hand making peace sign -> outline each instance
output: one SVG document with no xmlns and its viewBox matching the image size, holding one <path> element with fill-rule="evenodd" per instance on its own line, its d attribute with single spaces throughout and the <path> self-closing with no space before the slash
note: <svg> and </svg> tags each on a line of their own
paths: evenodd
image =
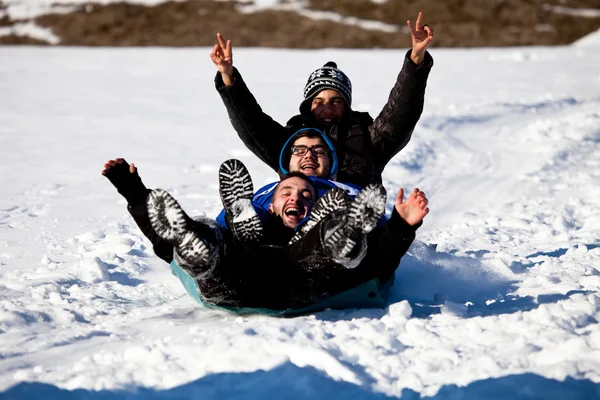
<svg viewBox="0 0 600 400">
<path fill-rule="evenodd" d="M 407 24 L 410 30 L 412 39 L 412 47 L 411 58 L 414 63 L 418 65 L 422 63 L 424 59 L 426 50 L 433 39 L 433 29 L 426 24 L 422 25 L 422 12 L 419 12 L 415 27 L 413 27 L 412 22 L 408 19 Z"/>
<path fill-rule="evenodd" d="M 220 33 L 217 33 L 217 38 L 219 43 L 214 45 L 210 57 L 213 62 L 222 76 L 224 82 L 227 86 L 233 83 L 233 61 L 231 40 L 226 41 Z"/>
</svg>

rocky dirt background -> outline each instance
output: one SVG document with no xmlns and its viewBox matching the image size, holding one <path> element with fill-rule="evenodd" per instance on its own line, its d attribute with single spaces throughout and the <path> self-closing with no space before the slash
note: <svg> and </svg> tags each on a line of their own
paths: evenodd
<svg viewBox="0 0 600 400">
<path fill-rule="evenodd" d="M 324 20 L 316 20 L 302 16 L 296 12 L 268 10 L 252 13 L 240 12 L 240 6 L 247 6 L 248 2 L 200 0 L 187 0 L 176 2 L 168 2 L 151 7 L 125 3 L 99 4 L 91 2 L 65 14 L 48 14 L 35 18 L 36 25 L 49 28 L 60 38 L 60 45 L 95 46 L 212 46 L 215 41 L 215 33 L 219 31 L 233 40 L 236 47 L 247 46 L 290 48 L 407 48 L 410 44 L 410 36 L 405 28 L 407 19 L 415 19 L 418 11 L 423 11 L 426 21 L 435 31 L 434 46 L 451 47 L 541 45 L 553 45 L 568 44 L 600 28 L 600 17 L 584 17 L 554 12 L 552 6 L 560 6 L 578 9 L 600 9 L 600 0 L 438 0 L 390 0 L 386 2 L 374 2 L 370 0 L 307 0 L 308 10 L 333 12 L 343 16 L 398 25 L 398 33 L 364 29 L 359 26 Z M 22 36 L 0 36 L 0 44 L 47 44 L 38 40 Z M 0 27 L 26 21 L 15 21 L 4 15 L 0 20 Z M 0 9 L 7 7 L 0 1 Z"/>
</svg>

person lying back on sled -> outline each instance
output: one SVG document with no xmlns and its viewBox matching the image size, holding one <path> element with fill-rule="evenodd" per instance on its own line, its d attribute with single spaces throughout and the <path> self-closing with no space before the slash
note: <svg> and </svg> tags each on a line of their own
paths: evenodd
<svg viewBox="0 0 600 400">
<path fill-rule="evenodd" d="M 300 130 L 293 135 L 281 150 L 280 157 L 281 170 L 287 174 L 293 171 L 301 172 L 308 175 L 317 189 L 317 198 L 332 188 L 340 187 L 347 191 L 351 198 L 358 194 L 360 187 L 356 185 L 339 183 L 333 180 L 336 176 L 338 163 L 336 153 L 330 141 L 320 130 L 309 128 Z M 124 159 L 116 159 L 105 162 L 103 175 L 112 167 L 113 183 L 117 189 L 128 201 L 128 210 L 147 237 L 154 243 L 152 236 L 153 231 L 144 232 L 144 228 L 148 226 L 145 203 L 149 191 L 141 181 L 134 164 L 129 165 Z M 252 198 L 252 203 L 264 224 L 270 227 L 268 237 L 274 238 L 281 237 L 286 244 L 288 239 L 278 234 L 279 224 L 269 222 L 269 208 L 272 201 L 273 191 L 278 181 L 265 186 L 258 190 Z M 224 209 L 215 219 L 225 228 L 246 230 L 250 222 L 242 219 L 236 223 L 226 221 Z M 163 250 L 164 242 L 156 241 L 154 251 L 161 258 L 172 258 L 172 248 L 168 244 Z M 298 152 L 302 147 L 307 148 L 305 153 Z M 287 219 L 282 219 L 284 226 Z M 244 198 L 248 196 L 247 191 Z"/>
<path fill-rule="evenodd" d="M 280 153 L 280 164 L 283 171 L 301 171 L 315 176 L 310 177 L 321 195 L 331 188 L 343 188 L 353 198 L 359 191 L 360 187 L 351 184 L 347 185 L 328 179 L 336 176 L 337 168 L 337 160 L 336 153 L 327 137 L 316 129 L 308 128 L 299 130 L 286 144 Z M 276 182 L 264 187 L 255 193 L 252 203 L 267 228 L 264 243 L 279 239 L 279 244 L 287 242 L 291 235 L 284 232 L 283 226 L 287 225 L 293 227 L 297 225 L 297 221 L 292 225 L 288 224 L 291 215 L 281 214 L 282 218 L 268 218 L 273 216 L 269 211 Z M 407 241 L 402 239 L 392 244 L 391 248 L 399 251 L 385 249 L 375 254 L 393 261 L 387 262 L 377 262 L 371 252 L 366 260 L 373 260 L 364 264 L 376 267 L 370 267 L 369 276 L 374 276 L 389 287 L 393 282 L 394 271 L 398 267 L 401 257 L 407 250 L 397 244 L 404 242 L 410 244 L 414 238 L 414 231 Z M 239 217 L 230 217 L 227 223 L 224 211 L 217 217 L 217 221 L 224 227 L 230 227 L 238 237 L 242 235 L 242 240 L 247 243 L 255 240 L 256 224 L 260 219 L 249 219 L 247 212 L 241 211 L 244 204 L 237 204 L 235 208 L 239 210 Z M 142 230 L 153 242 L 155 252 L 162 258 L 172 258 L 172 247 L 159 240 L 152 240 L 155 234 L 148 226 L 147 212 L 144 205 L 134 206 L 130 204 L 128 209 Z M 239 197 L 248 204 L 252 197 L 251 180 L 247 178 L 245 195 Z M 303 232 L 307 231 L 313 224 L 309 220 L 303 227 Z M 111 160 L 104 166 L 117 165 L 117 160 Z M 148 190 L 144 187 L 139 192 L 146 194 Z M 379 268 L 382 264 L 385 268 Z M 304 151 L 298 152 L 299 148 Z"/>
<path fill-rule="evenodd" d="M 284 177 L 291 172 L 300 172 L 310 177 L 317 189 L 319 197 L 329 190 L 335 188 L 344 189 L 352 199 L 356 196 L 362 187 L 354 184 L 335 181 L 338 170 L 338 158 L 331 141 L 319 130 L 315 128 L 302 128 L 289 138 L 281 150 L 279 158 L 280 170 Z M 268 209 L 272 201 L 273 191 L 278 181 L 266 185 L 256 191 L 252 199 L 252 203 L 262 220 L 266 220 Z M 235 229 L 233 225 L 226 223 L 226 214 L 223 210 L 217 217 L 217 221 L 223 225 Z M 235 226 L 244 226 L 239 221 Z"/>
<path fill-rule="evenodd" d="M 141 182 L 134 165 L 128 166 L 123 159 L 108 161 L 103 172 L 123 195 L 132 195 L 124 187 L 137 185 L 137 191 L 147 193 L 146 214 L 132 214 L 145 235 L 151 240 L 158 255 L 168 262 L 174 259 L 179 267 L 195 279 L 203 302 L 214 305 L 230 307 L 264 307 L 272 309 L 283 309 L 303 307 L 350 288 L 363 281 L 367 273 L 374 274 L 371 269 L 349 269 L 360 264 L 367 254 L 367 245 L 375 247 L 371 259 L 377 262 L 388 262 L 388 268 L 396 268 L 400 259 L 414 238 L 414 231 L 428 211 L 425 194 L 416 189 L 405 202 L 397 199 L 392 218 L 368 244 L 365 236 L 377 225 L 385 206 L 385 191 L 381 185 L 368 185 L 352 203 L 342 189 L 334 189 L 321 198 L 310 216 L 314 227 L 305 233 L 298 231 L 299 238 L 289 246 L 250 246 L 227 229 L 204 217 L 194 221 L 186 215 L 176 201 L 164 190 L 147 191 Z M 291 225 L 298 224 L 303 216 L 308 215 L 317 193 L 310 179 L 297 172 L 281 181 L 274 193 L 274 199 L 270 208 L 271 214 Z M 239 203 L 238 196 L 247 196 L 248 204 L 252 194 L 251 179 L 242 163 L 237 160 L 229 160 L 220 167 L 220 191 L 224 206 L 229 214 Z M 134 204 L 140 198 L 131 198 L 127 209 L 142 208 L 144 203 Z M 294 234 L 292 227 L 287 227 L 289 236 Z M 286 212 L 293 208 L 295 212 L 292 217 Z M 405 248 L 402 253 L 397 252 L 400 247 Z M 389 257 L 390 251 L 397 258 Z"/>
<path fill-rule="evenodd" d="M 415 27 L 407 20 L 412 39 L 412 49 L 406 53 L 403 66 L 391 91 L 387 102 L 375 120 L 367 113 L 352 110 L 352 87 L 350 79 L 337 66 L 335 62 L 330 62 L 311 73 L 304 89 L 304 99 L 300 106 L 300 114 L 292 117 L 284 127 L 264 112 L 244 82 L 240 73 L 233 65 L 231 41 L 217 34 L 218 42 L 214 47 L 210 57 L 217 69 L 215 81 L 216 88 L 224 103 L 233 126 L 248 149 L 274 170 L 278 171 L 280 150 L 291 135 L 300 128 L 313 127 L 324 131 L 333 142 L 339 158 L 339 181 L 361 185 L 376 182 L 381 183 L 381 173 L 391 158 L 407 145 L 423 110 L 425 91 L 428 76 L 434 62 L 427 49 L 433 39 L 433 30 L 422 22 L 422 13 L 418 14 Z"/>
</svg>

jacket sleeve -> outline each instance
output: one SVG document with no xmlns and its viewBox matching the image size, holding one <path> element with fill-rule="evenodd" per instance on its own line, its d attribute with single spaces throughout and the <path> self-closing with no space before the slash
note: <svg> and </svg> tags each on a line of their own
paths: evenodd
<svg viewBox="0 0 600 400">
<path fill-rule="evenodd" d="M 433 59 L 427 51 L 423 63 L 417 66 L 410 58 L 410 49 L 405 56 L 404 63 L 396 82 L 390 93 L 387 103 L 369 128 L 372 142 L 378 154 L 378 158 L 381 162 L 382 169 L 397 153 L 407 145 L 423 110 L 425 90 L 429 73 L 433 65 Z"/>
<path fill-rule="evenodd" d="M 422 225 L 422 222 L 414 226 L 409 225 L 397 212 L 394 207 L 392 215 L 385 225 L 376 229 L 368 238 L 368 265 L 377 268 L 377 274 L 381 281 L 383 282 L 393 275 L 400 263 L 401 258 L 408 250 L 415 238 L 417 229 Z"/>
<path fill-rule="evenodd" d="M 145 203 L 141 204 L 132 206 L 128 204 L 127 209 L 142 232 L 150 241 L 152 243 L 154 252 L 158 257 L 169 263 L 173 260 L 173 247 L 171 244 L 159 237 L 152 227 L 150 222 L 149 217 Z"/>
<path fill-rule="evenodd" d="M 226 86 L 221 78 L 221 74 L 217 73 L 215 80 L 215 85 L 225 105 L 231 122 L 238 135 L 248 149 L 275 171 L 279 170 L 279 156 L 282 148 L 286 141 L 292 133 L 270 117 L 269 115 L 265 114 L 243 80 L 238 70 L 234 67 L 234 81 L 232 85 Z"/>
</svg>

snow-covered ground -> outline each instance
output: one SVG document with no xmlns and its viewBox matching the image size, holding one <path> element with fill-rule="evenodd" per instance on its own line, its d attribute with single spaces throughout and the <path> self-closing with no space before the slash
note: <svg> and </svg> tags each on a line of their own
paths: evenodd
<svg viewBox="0 0 600 400">
<path fill-rule="evenodd" d="M 119 194 L 100 173 L 105 160 L 119 156 L 136 163 L 147 186 L 169 189 L 190 213 L 215 216 L 220 208 L 217 190 L 217 169 L 222 160 L 239 157 L 252 172 L 255 186 L 274 180 L 277 176 L 247 151 L 232 129 L 213 84 L 214 68 L 208 57 L 209 49 L 111 49 L 0 47 L 0 321 L 0 399 L 54 398 L 69 399 L 147 398 L 208 399 L 236 398 L 481 399 L 598 399 L 600 390 L 600 54 L 597 46 L 582 47 L 433 50 L 435 63 L 428 86 L 425 111 L 409 145 L 388 166 L 384 175 L 389 207 L 399 186 L 426 190 L 432 209 L 399 270 L 388 309 L 327 311 L 295 318 L 245 317 L 205 309 L 194 303 L 134 225 Z M 303 51 L 236 49 L 235 62 L 264 109 L 281 122 L 296 112 L 308 73 L 333 59 L 354 81 L 354 108 L 378 114 L 401 65 L 404 51 Z"/>
</svg>

